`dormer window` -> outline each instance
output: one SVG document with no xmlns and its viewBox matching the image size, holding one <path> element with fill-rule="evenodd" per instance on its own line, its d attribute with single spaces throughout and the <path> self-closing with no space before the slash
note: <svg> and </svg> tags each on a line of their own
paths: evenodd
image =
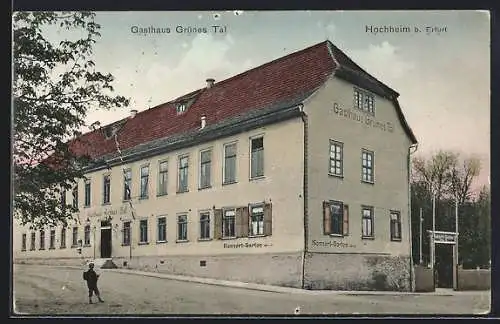
<svg viewBox="0 0 500 324">
<path fill-rule="evenodd" d="M 373 115 L 375 114 L 375 106 L 374 108 L 375 102 L 374 95 L 366 91 L 358 89 L 359 88 L 354 88 L 354 107 L 365 112 L 369 113 Z"/>
<path fill-rule="evenodd" d="M 176 107 L 177 114 L 181 114 L 184 113 L 187 109 L 187 105 L 184 101 L 183 103 L 178 103 Z"/>
</svg>

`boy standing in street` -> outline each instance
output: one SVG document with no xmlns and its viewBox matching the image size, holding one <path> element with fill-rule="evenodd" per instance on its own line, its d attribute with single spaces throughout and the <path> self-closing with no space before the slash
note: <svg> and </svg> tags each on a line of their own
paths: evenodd
<svg viewBox="0 0 500 324">
<path fill-rule="evenodd" d="M 89 263 L 89 270 L 84 272 L 83 275 L 83 279 L 88 282 L 87 283 L 88 288 L 89 292 L 89 303 L 92 304 L 92 297 L 94 292 L 97 297 L 98 297 L 99 302 L 105 302 L 101 299 L 99 291 L 97 287 L 97 281 L 99 277 L 93 269 L 94 269 L 94 265 L 93 263 Z"/>
</svg>

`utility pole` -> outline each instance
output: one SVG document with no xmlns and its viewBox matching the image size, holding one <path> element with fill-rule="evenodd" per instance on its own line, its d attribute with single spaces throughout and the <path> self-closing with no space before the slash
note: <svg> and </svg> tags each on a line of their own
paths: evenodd
<svg viewBox="0 0 500 324">
<path fill-rule="evenodd" d="M 433 190 L 432 192 L 432 227 L 431 246 L 431 268 L 434 272 L 435 258 L 435 225 L 436 209 L 435 194 Z"/>
<path fill-rule="evenodd" d="M 422 250 L 423 242 L 422 244 L 423 234 L 423 212 L 421 207 L 420 210 L 420 237 L 419 244 L 420 244 L 419 251 L 419 264 L 422 265 L 423 263 L 423 257 Z"/>
<path fill-rule="evenodd" d="M 458 259 L 459 261 L 458 254 L 459 249 L 458 246 L 458 237 L 459 233 L 458 222 L 458 198 L 456 198 L 455 205 L 455 235 L 454 256 L 454 280 L 454 286 L 455 290 L 458 290 L 458 268 L 459 264 Z"/>
</svg>

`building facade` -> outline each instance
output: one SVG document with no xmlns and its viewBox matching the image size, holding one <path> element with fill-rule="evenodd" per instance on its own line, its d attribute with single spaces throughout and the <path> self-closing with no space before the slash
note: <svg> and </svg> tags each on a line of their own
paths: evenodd
<svg viewBox="0 0 500 324">
<path fill-rule="evenodd" d="M 32 231 L 16 226 L 14 230 L 14 257 L 16 262 L 75 263 L 90 259 L 109 258 L 119 267 L 146 269 L 168 273 L 315 289 L 376 289 L 411 290 L 411 243 L 409 211 L 409 153 L 416 140 L 403 116 L 397 100 L 398 94 L 360 68 L 328 40 L 219 82 L 209 79 L 205 88 L 83 135 L 72 147 L 77 152 L 90 154 L 96 161 L 72 193 L 65 195 L 66 203 L 78 206 L 80 211 L 68 228 L 48 228 L 43 231 Z"/>
</svg>

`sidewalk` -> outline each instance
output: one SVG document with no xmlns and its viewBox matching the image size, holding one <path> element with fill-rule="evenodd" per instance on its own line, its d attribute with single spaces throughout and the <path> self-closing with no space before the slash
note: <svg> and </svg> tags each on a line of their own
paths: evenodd
<svg viewBox="0 0 500 324">
<path fill-rule="evenodd" d="M 271 292 L 293 294 L 316 295 L 348 295 L 352 296 L 373 295 L 385 295 L 400 296 L 404 295 L 417 296 L 451 296 L 477 294 L 482 292 L 476 291 L 454 291 L 451 289 L 436 288 L 436 292 L 408 292 L 386 291 L 346 291 L 324 290 L 310 290 L 262 284 L 231 281 L 209 278 L 205 278 L 177 275 L 148 271 L 143 271 L 131 269 L 122 269 L 96 269 L 101 272 L 113 272 L 133 275 L 137 275 L 156 278 L 197 283 L 220 286 L 245 289 Z M 76 269 L 84 269 L 84 267 L 72 266 L 59 266 L 57 267 Z"/>
</svg>

